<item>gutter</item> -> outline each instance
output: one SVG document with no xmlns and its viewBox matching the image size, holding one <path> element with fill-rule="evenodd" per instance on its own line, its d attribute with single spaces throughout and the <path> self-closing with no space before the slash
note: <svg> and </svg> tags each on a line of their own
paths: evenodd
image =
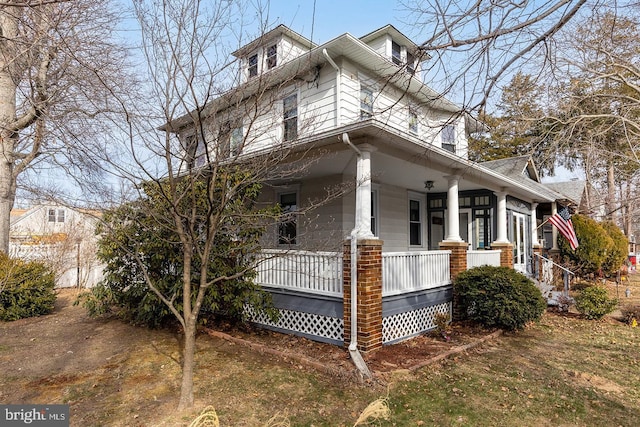
<svg viewBox="0 0 640 427">
<path fill-rule="evenodd" d="M 357 266 L 357 243 L 358 227 L 354 222 L 354 227 L 350 234 L 350 240 L 351 296 L 351 329 L 349 351 L 351 358 L 353 362 L 363 377 L 369 379 L 373 377 L 360 353 L 357 346 L 357 283 L 358 279 Z M 357 156 L 361 157 L 362 153 L 350 140 L 347 132 L 341 135 L 341 140 L 346 144 L 353 149 Z"/>
</svg>

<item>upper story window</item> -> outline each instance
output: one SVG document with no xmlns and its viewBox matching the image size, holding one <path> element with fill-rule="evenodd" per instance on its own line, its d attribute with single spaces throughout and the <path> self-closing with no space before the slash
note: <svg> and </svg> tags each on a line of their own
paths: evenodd
<svg viewBox="0 0 640 427">
<path fill-rule="evenodd" d="M 291 141 L 297 139 L 298 119 L 298 113 L 297 94 L 293 94 L 283 99 L 283 110 L 284 136 L 283 134 L 284 141 Z"/>
<path fill-rule="evenodd" d="M 206 145 L 202 136 L 191 135 L 186 137 L 185 146 L 185 151 L 187 167 L 190 169 L 194 167 L 199 167 L 204 165 L 206 161 Z"/>
<path fill-rule="evenodd" d="M 258 75 L 258 56 L 259 55 L 255 54 L 248 58 L 248 77 L 250 78 L 254 77 Z"/>
<path fill-rule="evenodd" d="M 361 119 L 367 119 L 373 116 L 373 91 L 369 87 L 365 86 L 361 86 L 360 95 L 360 109 L 361 113 L 360 115 Z"/>
<path fill-rule="evenodd" d="M 48 209 L 48 222 L 64 222 L 65 220 L 65 210 L 63 209 Z"/>
<path fill-rule="evenodd" d="M 392 41 L 392 62 L 397 65 L 401 65 L 403 61 L 402 60 L 402 50 L 400 45 L 394 41 Z"/>
<path fill-rule="evenodd" d="M 227 121 L 221 125 L 218 136 L 219 152 L 222 158 L 239 155 L 243 145 L 243 130 L 242 125 L 236 125 L 235 122 Z"/>
<path fill-rule="evenodd" d="M 273 45 L 268 47 L 266 51 L 266 61 L 267 69 L 271 69 L 277 66 L 277 45 Z"/>
<path fill-rule="evenodd" d="M 416 69 L 415 66 L 415 59 L 414 55 L 408 52 L 407 53 L 407 58 L 406 69 L 407 73 L 412 74 L 414 74 Z"/>
<path fill-rule="evenodd" d="M 409 108 L 408 115 L 408 124 L 409 130 L 413 133 L 417 134 L 418 132 L 418 116 L 417 111 L 413 108 Z"/>
<path fill-rule="evenodd" d="M 442 148 L 451 152 L 455 153 L 455 127 L 452 125 L 445 125 L 442 129 L 441 134 Z"/>
</svg>

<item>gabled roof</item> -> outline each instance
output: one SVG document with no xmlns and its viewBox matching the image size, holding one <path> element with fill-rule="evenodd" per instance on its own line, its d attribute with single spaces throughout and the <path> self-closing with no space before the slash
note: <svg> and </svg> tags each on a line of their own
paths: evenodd
<svg viewBox="0 0 640 427">
<path fill-rule="evenodd" d="M 523 156 L 519 156 L 482 162 L 483 165 L 502 174 L 513 177 L 518 176 L 527 176 L 535 182 L 540 182 L 540 178 L 537 170 L 530 156 L 524 155 Z"/>
<path fill-rule="evenodd" d="M 309 49 L 311 49 L 317 45 L 305 37 L 294 31 L 284 25 L 280 24 L 278 26 L 238 49 L 232 53 L 232 55 L 239 58 L 253 51 L 261 45 L 275 39 L 281 35 L 285 35 Z"/>
<path fill-rule="evenodd" d="M 580 180 L 571 180 L 573 181 L 558 182 L 548 183 L 544 184 L 555 191 L 564 195 L 578 206 L 581 204 L 586 187 L 586 181 Z"/>
<path fill-rule="evenodd" d="M 546 185 L 539 182 L 540 178 L 534 163 L 530 156 L 520 156 L 489 161 L 481 162 L 480 165 L 501 174 L 530 188 L 552 200 L 564 200 L 568 198 L 562 194 L 555 191 Z"/>
<path fill-rule="evenodd" d="M 416 44 L 401 32 L 392 25 L 388 24 L 383 27 L 369 33 L 359 39 L 364 43 L 368 43 L 386 34 L 391 35 L 394 40 L 407 47 L 412 52 L 418 49 L 418 45 Z"/>
</svg>

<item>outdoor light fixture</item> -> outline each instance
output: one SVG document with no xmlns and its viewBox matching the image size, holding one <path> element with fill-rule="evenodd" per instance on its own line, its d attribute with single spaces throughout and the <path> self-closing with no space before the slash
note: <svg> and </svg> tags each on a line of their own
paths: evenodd
<svg viewBox="0 0 640 427">
<path fill-rule="evenodd" d="M 426 180 L 428 181 L 425 181 L 425 187 L 427 190 L 431 190 L 434 186 L 434 181 L 430 180 Z"/>
</svg>

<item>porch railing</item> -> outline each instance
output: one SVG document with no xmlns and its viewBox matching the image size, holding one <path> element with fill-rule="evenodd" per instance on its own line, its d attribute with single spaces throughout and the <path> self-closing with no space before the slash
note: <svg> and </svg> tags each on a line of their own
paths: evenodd
<svg viewBox="0 0 640 427">
<path fill-rule="evenodd" d="M 337 252 L 290 251 L 286 250 L 268 249 L 262 251 L 258 258 L 256 282 L 262 286 L 287 289 L 324 295 L 343 297 L 342 259 L 342 254 Z"/>
<path fill-rule="evenodd" d="M 500 260 L 501 250 L 468 250 L 467 253 L 467 267 L 468 269 L 485 265 L 494 266 L 500 267 Z"/>
<path fill-rule="evenodd" d="M 383 276 L 382 280 L 383 296 L 393 295 L 427 289 L 450 284 L 450 274 L 449 263 L 451 251 L 444 250 L 436 251 L 408 252 L 391 252 L 382 254 L 382 266 Z"/>
</svg>

